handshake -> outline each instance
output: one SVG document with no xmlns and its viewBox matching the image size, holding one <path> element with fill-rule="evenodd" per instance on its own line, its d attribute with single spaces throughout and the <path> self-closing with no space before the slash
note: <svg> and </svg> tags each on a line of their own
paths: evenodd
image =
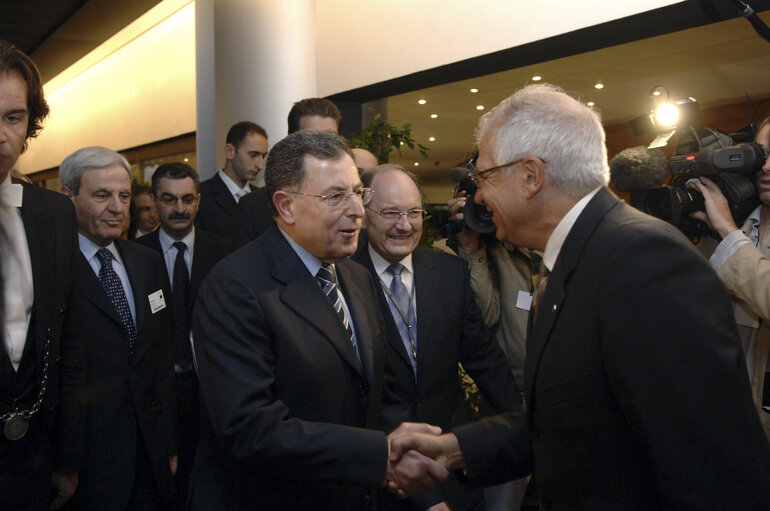
<svg viewBox="0 0 770 511">
<path fill-rule="evenodd" d="M 423 494 L 447 478 L 450 470 L 464 468 L 465 462 L 457 438 L 453 433 L 442 434 L 441 428 L 422 423 L 402 423 L 398 428 L 388 435 L 389 453 L 385 479 L 382 485 L 402 498 Z"/>
</svg>

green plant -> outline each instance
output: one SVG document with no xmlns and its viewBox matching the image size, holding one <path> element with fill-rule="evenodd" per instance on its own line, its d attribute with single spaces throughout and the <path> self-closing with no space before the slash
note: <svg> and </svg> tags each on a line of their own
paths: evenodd
<svg viewBox="0 0 770 511">
<path fill-rule="evenodd" d="M 377 113 L 369 124 L 359 134 L 348 138 L 350 147 L 366 148 L 377 157 L 379 163 L 387 163 L 391 152 L 395 149 L 400 155 L 402 146 L 418 150 L 422 156 L 427 157 L 428 147 L 415 142 L 412 136 L 412 126 L 408 123 L 403 124 L 399 127 L 391 124 L 381 119 L 381 114 Z"/>
</svg>

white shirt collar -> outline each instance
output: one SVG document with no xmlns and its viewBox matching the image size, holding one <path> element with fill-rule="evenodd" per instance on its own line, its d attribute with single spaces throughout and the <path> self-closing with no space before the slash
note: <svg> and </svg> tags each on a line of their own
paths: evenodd
<svg viewBox="0 0 770 511">
<path fill-rule="evenodd" d="M 547 242 L 543 256 L 543 263 L 551 272 L 554 266 L 565 240 L 580 215 L 588 203 L 602 187 L 600 186 L 587 194 L 578 201 L 564 216 L 551 234 Z"/>
<path fill-rule="evenodd" d="M 89 262 L 94 258 L 97 251 L 102 248 L 107 248 L 112 254 L 115 261 L 122 265 L 122 261 L 115 245 L 114 241 L 105 247 L 101 247 L 80 233 L 78 233 L 79 245 L 81 252 L 86 259 Z"/>
<path fill-rule="evenodd" d="M 382 278 L 391 264 L 385 260 L 382 256 L 377 253 L 369 243 L 368 245 L 368 249 L 376 274 Z M 413 274 L 413 262 L 412 253 L 411 253 L 398 262 L 403 265 L 408 272 Z"/>
<path fill-rule="evenodd" d="M 194 246 L 195 234 L 195 229 L 194 226 L 190 233 L 180 240 L 175 240 L 164 231 L 161 226 L 158 230 L 160 245 L 164 254 L 168 252 L 176 241 L 182 241 L 187 247 L 188 252 L 192 252 Z"/>
<path fill-rule="evenodd" d="M 23 197 L 23 188 L 21 184 L 11 182 L 10 170 L 0 185 L 0 206 L 11 207 L 22 207 Z"/>
<path fill-rule="evenodd" d="M 248 180 L 243 187 L 239 187 L 224 171 L 224 169 L 220 169 L 218 173 L 220 177 L 223 181 L 230 192 L 237 201 L 242 196 L 251 191 L 250 184 L 249 186 Z"/>
</svg>

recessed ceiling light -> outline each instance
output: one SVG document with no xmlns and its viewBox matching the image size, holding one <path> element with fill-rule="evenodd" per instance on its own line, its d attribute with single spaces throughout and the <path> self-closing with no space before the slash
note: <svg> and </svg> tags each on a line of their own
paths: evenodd
<svg viewBox="0 0 770 511">
<path fill-rule="evenodd" d="M 592 101 L 588 101 L 590 102 L 587 102 L 587 106 L 590 107 L 592 107 L 596 104 Z"/>
<path fill-rule="evenodd" d="M 533 82 L 534 81 L 538 81 L 542 80 L 542 77 L 540 75 L 536 75 L 532 77 Z"/>
<path fill-rule="evenodd" d="M 472 88 L 468 90 L 472 93 L 476 93 L 480 91 L 476 88 Z"/>
<path fill-rule="evenodd" d="M 189 158 L 185 158 L 182 160 L 186 163 L 189 162 Z"/>
<path fill-rule="evenodd" d="M 602 89 L 604 88 L 604 84 L 601 84 L 603 83 L 599 81 L 593 86 L 597 89 Z"/>
<path fill-rule="evenodd" d="M 417 167 L 419 166 L 419 162 L 414 162 L 414 166 Z"/>
<path fill-rule="evenodd" d="M 434 113 L 433 115 L 432 113 L 430 117 L 433 119 L 437 118 L 438 116 L 438 115 Z"/>
<path fill-rule="evenodd" d="M 403 146 L 404 144 L 404 142 L 402 141 L 400 141 L 400 146 Z"/>
<path fill-rule="evenodd" d="M 484 106 L 482 105 L 477 105 L 476 108 L 478 110 L 483 110 L 484 108 Z"/>
<path fill-rule="evenodd" d="M 433 142 L 434 141 L 437 139 L 433 136 L 431 136 L 430 138 L 429 136 L 429 141 Z"/>
<path fill-rule="evenodd" d="M 427 103 L 428 102 L 424 99 L 419 99 L 418 102 L 418 104 L 423 105 Z"/>
<path fill-rule="evenodd" d="M 655 90 L 653 93 L 654 96 L 659 96 L 661 93 L 661 91 L 659 90 Z"/>
</svg>

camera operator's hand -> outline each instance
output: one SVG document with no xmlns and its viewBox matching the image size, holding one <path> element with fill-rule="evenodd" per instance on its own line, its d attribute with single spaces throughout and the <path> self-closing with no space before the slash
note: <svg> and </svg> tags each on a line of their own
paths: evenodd
<svg viewBox="0 0 770 511">
<path fill-rule="evenodd" d="M 729 205 L 726 199 L 717 185 L 712 181 L 702 176 L 698 181 L 689 181 L 686 186 L 689 188 L 698 190 L 704 196 L 705 212 L 699 211 L 691 213 L 690 217 L 703 221 L 708 224 L 709 228 L 718 233 L 722 239 L 730 233 L 739 229 L 733 220 Z"/>
<path fill-rule="evenodd" d="M 455 235 L 460 249 L 468 253 L 472 253 L 479 249 L 479 233 L 465 227 Z M 463 221 L 464 217 L 463 212 L 467 200 L 466 195 L 466 191 L 462 190 L 455 198 L 448 200 L 448 205 L 450 212 L 450 218 L 457 221 Z"/>
</svg>

